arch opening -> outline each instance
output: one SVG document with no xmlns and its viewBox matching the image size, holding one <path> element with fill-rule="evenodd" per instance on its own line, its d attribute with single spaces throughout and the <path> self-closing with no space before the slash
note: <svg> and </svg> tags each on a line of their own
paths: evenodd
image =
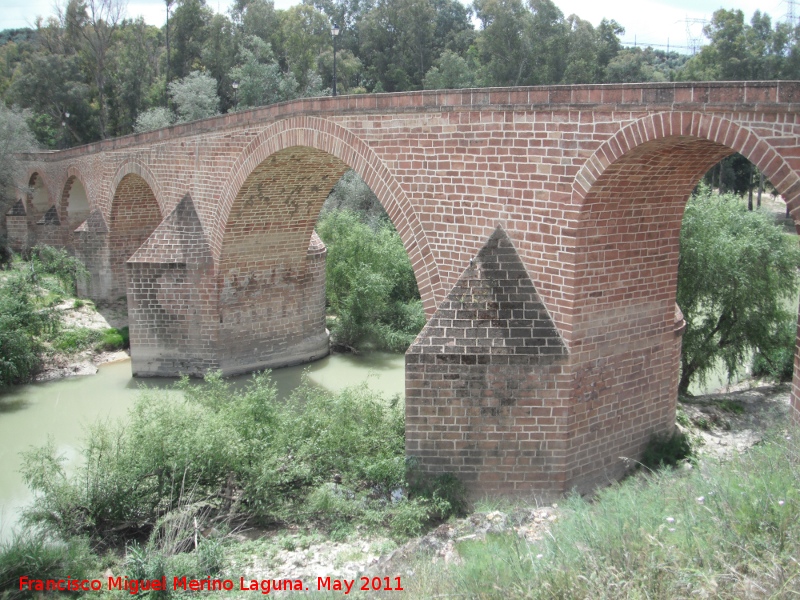
<svg viewBox="0 0 800 600">
<path fill-rule="evenodd" d="M 51 205 L 49 197 L 49 193 L 39 173 L 33 173 L 29 180 L 29 189 L 27 195 L 28 213 L 34 223 L 38 220 L 47 212 Z"/>
<path fill-rule="evenodd" d="M 74 242 L 72 234 L 89 217 L 90 211 L 90 206 L 87 193 L 84 186 L 78 176 L 72 175 L 67 180 L 62 191 L 59 208 L 61 222 L 65 224 L 65 228 L 67 247 L 73 248 Z"/>
<path fill-rule="evenodd" d="M 90 206 L 86 190 L 81 181 L 78 177 L 73 175 L 67 181 L 62 192 L 61 203 L 61 213 L 69 225 L 71 231 L 73 230 L 89 217 L 90 210 Z"/>
<path fill-rule="evenodd" d="M 109 258 L 111 281 L 107 300 L 114 301 L 126 297 L 127 289 L 125 263 L 147 239 L 163 219 L 154 193 L 148 183 L 137 174 L 129 173 L 121 179 L 114 193 L 109 220 Z"/>
<path fill-rule="evenodd" d="M 325 285 L 326 249 L 315 230 L 323 205 L 334 187 L 350 168 L 346 162 L 325 151 L 306 146 L 292 146 L 271 154 L 254 167 L 238 190 L 225 223 L 217 274 L 220 318 L 219 342 L 222 371 L 230 373 L 311 361 L 329 353 L 329 342 L 326 327 Z"/>
<path fill-rule="evenodd" d="M 686 204 L 693 189 L 705 174 L 722 159 L 743 150 L 704 138 L 686 135 L 669 135 L 633 146 L 604 169 L 583 196 L 575 249 L 574 281 L 576 288 L 570 334 L 574 384 L 578 401 L 574 407 L 577 435 L 571 440 L 572 467 L 567 480 L 579 487 L 590 486 L 609 476 L 620 477 L 626 469 L 619 456 L 638 457 L 653 434 L 674 428 L 680 366 L 683 315 L 676 308 L 677 277 L 680 252 L 680 231 Z"/>
</svg>

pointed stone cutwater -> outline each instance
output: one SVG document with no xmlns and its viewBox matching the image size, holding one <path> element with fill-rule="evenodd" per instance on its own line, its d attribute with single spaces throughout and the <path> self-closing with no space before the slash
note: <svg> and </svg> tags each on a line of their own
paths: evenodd
<svg viewBox="0 0 800 600">
<path fill-rule="evenodd" d="M 216 300 L 212 254 L 192 198 L 187 194 L 126 263 L 128 307 L 130 330 L 132 369 L 135 376 L 154 376 L 178 373 L 200 375 L 218 366 L 213 356 L 213 343 L 216 336 L 215 304 Z"/>
<path fill-rule="evenodd" d="M 7 217 L 25 217 L 26 213 L 23 201 L 19 199 L 6 214 Z"/>
<path fill-rule="evenodd" d="M 565 368 L 568 351 L 507 233 L 498 226 L 406 353 L 406 447 L 408 455 L 415 456 L 424 472 L 454 472 L 470 489 L 508 494 L 538 494 L 545 498 L 561 491 L 567 435 L 567 404 L 556 391 L 570 380 Z"/>
<path fill-rule="evenodd" d="M 85 221 L 75 229 L 75 233 L 88 233 L 107 234 L 109 230 L 103 214 L 98 208 L 90 212 L 89 215 Z"/>
<path fill-rule="evenodd" d="M 54 226 L 60 226 L 60 221 L 57 210 L 55 206 L 51 206 L 45 213 L 41 219 L 37 223 L 37 225 Z"/>
</svg>

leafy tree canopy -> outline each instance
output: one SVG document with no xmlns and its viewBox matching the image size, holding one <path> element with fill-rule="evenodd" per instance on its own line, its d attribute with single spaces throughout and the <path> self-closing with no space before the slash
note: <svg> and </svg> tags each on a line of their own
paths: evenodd
<svg viewBox="0 0 800 600">
<path fill-rule="evenodd" d="M 721 360 L 731 378 L 740 371 L 751 351 L 769 352 L 781 339 L 778 333 L 787 321 L 795 321 L 794 308 L 797 304 L 798 272 L 800 265 L 800 249 L 797 238 L 786 234 L 764 213 L 748 210 L 737 196 L 716 196 L 703 187 L 699 194 L 692 197 L 686 208 L 681 231 L 681 255 L 678 276 L 677 302 L 684 314 L 687 324 L 683 339 L 680 391 L 685 393 L 692 381 L 702 381 Z"/>
</svg>

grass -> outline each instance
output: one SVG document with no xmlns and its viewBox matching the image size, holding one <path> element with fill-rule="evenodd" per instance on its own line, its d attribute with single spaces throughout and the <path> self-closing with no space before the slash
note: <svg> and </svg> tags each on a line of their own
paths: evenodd
<svg viewBox="0 0 800 600">
<path fill-rule="evenodd" d="M 601 491 L 593 503 L 574 496 L 561 505 L 562 516 L 541 541 L 529 543 L 512 534 L 492 536 L 483 541 L 466 541 L 456 546 L 464 562 L 460 565 L 431 564 L 429 558 L 415 565 L 415 576 L 407 581 L 408 594 L 415 598 L 450 597 L 479 598 L 629 598 L 668 599 L 691 597 L 736 598 L 751 597 L 800 598 L 800 451 L 800 432 L 794 430 L 791 435 L 777 436 L 728 463 L 713 465 L 706 470 L 668 470 L 636 477 Z"/>
<path fill-rule="evenodd" d="M 0 591 L 18 589 L 19 578 L 23 576 L 43 578 L 62 578 L 68 575 L 74 578 L 85 578 L 97 569 L 99 561 L 92 553 L 87 540 L 83 538 L 73 538 L 67 542 L 57 541 L 37 531 L 29 530 L 23 533 L 18 533 L 6 542 L 0 542 Z"/>
</svg>

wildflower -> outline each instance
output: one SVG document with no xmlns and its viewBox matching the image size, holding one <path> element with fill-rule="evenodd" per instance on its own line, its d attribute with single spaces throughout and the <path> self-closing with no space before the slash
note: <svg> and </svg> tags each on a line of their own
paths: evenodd
<svg viewBox="0 0 800 600">
<path fill-rule="evenodd" d="M 671 517 L 666 517 L 666 521 L 671 524 L 675 522 L 675 519 Z"/>
<path fill-rule="evenodd" d="M 700 496 L 696 498 L 696 501 L 701 504 L 704 502 L 704 496 Z"/>
<path fill-rule="evenodd" d="M 543 554 L 538 554 L 537 553 L 536 558 L 539 559 L 543 558 Z"/>
<path fill-rule="evenodd" d="M 785 500 L 779 500 L 778 503 L 779 506 L 783 506 L 785 502 L 783 501 Z"/>
</svg>

